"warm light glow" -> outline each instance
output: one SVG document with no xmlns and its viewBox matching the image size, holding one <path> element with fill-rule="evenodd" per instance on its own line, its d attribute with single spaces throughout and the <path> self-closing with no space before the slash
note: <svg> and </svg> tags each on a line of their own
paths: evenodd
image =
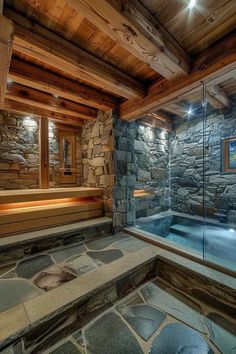
<svg viewBox="0 0 236 354">
<path fill-rule="evenodd" d="M 57 97 L 59 96 L 54 94 L 53 97 L 55 98 L 59 98 Z"/>
<path fill-rule="evenodd" d="M 37 201 L 23 202 L 14 203 L 4 204 L 0 206 L 0 214 L 2 212 L 1 211 L 12 210 L 29 210 L 29 212 L 32 208 L 39 207 L 44 207 L 55 206 L 62 205 L 60 206 L 70 205 L 74 205 L 86 203 L 86 202 L 92 198 L 89 197 L 83 197 L 79 198 L 66 198 L 54 199 Z"/>
<path fill-rule="evenodd" d="M 197 0 L 189 0 L 188 7 L 190 10 L 194 8 L 196 5 Z"/>
<path fill-rule="evenodd" d="M 12 83 L 12 80 L 11 79 L 7 79 L 7 83 L 10 83 L 8 84 Z"/>
</svg>

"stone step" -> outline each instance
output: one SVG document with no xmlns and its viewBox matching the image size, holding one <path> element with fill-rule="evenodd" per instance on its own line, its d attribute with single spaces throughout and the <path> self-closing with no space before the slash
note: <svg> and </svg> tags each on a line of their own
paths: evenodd
<svg viewBox="0 0 236 354">
<path fill-rule="evenodd" d="M 195 239 L 199 240 L 202 239 L 203 241 L 203 232 L 204 230 L 202 226 L 200 225 L 188 225 L 178 224 L 174 224 L 170 226 L 169 230 L 171 233 L 175 233 L 177 235 L 184 236 L 182 237 L 187 237 L 191 239 Z"/>
<path fill-rule="evenodd" d="M 23 338 L 25 349 L 24 353 L 27 352 L 29 346 L 40 346 L 35 337 L 45 338 L 51 331 L 53 327 L 64 333 L 76 324 L 79 319 L 85 321 L 95 316 L 116 301 L 141 284 L 155 276 L 156 272 L 158 249 L 129 235 L 123 233 L 98 238 L 73 245 L 45 251 L 38 255 L 25 258 L 17 263 L 12 269 L 8 269 L 0 278 L 0 330 L 0 350 L 9 344 L 14 343 Z M 40 352 L 35 349 L 35 353 Z"/>
<path fill-rule="evenodd" d="M 76 332 L 75 342 L 79 344 L 82 337 L 80 329 L 88 328 L 92 320 L 92 324 L 97 321 L 96 317 L 105 319 L 103 312 L 110 313 L 110 307 L 115 305 L 115 313 L 127 306 L 139 305 L 140 301 L 158 308 L 168 316 L 168 322 L 177 320 L 196 330 L 208 334 L 205 324 L 211 322 L 223 328 L 221 332 L 228 331 L 228 337 L 235 335 L 236 321 L 236 279 L 226 275 L 178 255 L 143 242 L 126 234 L 122 233 L 104 237 L 85 244 L 87 255 L 96 264 L 94 269 L 89 268 L 91 261 L 87 264 L 87 272 L 83 274 L 78 274 L 86 269 L 86 263 L 82 255 L 80 267 L 77 258 L 64 249 L 61 255 L 56 249 L 50 253 L 53 258 L 62 268 L 64 263 L 76 267 L 76 278 L 63 284 L 57 288 L 46 291 L 0 313 L 0 350 L 10 345 L 21 346 L 23 341 L 23 350 L 18 353 L 48 353 L 48 349 L 64 340 L 66 336 L 70 336 Z M 121 307 L 116 305 L 123 297 L 136 289 L 139 296 L 128 298 Z M 142 328 L 139 320 L 149 319 L 143 313 L 138 321 L 138 330 L 145 334 L 147 327 Z M 130 317 L 130 325 L 134 324 L 135 318 L 134 314 L 131 310 Z M 32 266 L 24 268 L 21 263 L 21 278 L 23 275 L 22 270 L 28 271 Z M 154 281 L 143 286 L 149 279 L 154 279 Z M 66 267 L 65 271 L 72 274 L 71 269 Z M 104 255 L 104 251 L 113 251 L 112 253 Z M 147 321 L 146 325 L 152 323 L 154 321 Z M 105 322 L 101 322 L 100 326 L 105 326 Z M 69 262 L 64 258 L 69 256 Z M 114 324 L 110 322 L 110 327 Z"/>
<path fill-rule="evenodd" d="M 28 255 L 33 255 L 48 249 L 68 245 L 75 243 L 79 243 L 102 236 L 112 233 L 112 219 L 108 217 L 101 217 L 93 219 L 50 228 L 24 233 L 6 237 L 0 239 L 0 256 L 1 260 L 0 271 L 2 266 L 16 261 Z"/>
</svg>

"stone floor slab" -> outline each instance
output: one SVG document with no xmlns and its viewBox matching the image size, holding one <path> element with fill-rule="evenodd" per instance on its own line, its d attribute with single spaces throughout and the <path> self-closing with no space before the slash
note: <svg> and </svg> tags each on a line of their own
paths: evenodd
<svg viewBox="0 0 236 354">
<path fill-rule="evenodd" d="M 96 264 L 90 257 L 85 254 L 74 259 L 70 262 L 68 264 L 77 274 L 81 275 L 93 270 L 97 268 L 97 266 Z"/>
<path fill-rule="evenodd" d="M 147 246 L 148 244 L 145 242 L 136 238 L 134 238 L 130 236 L 130 237 L 123 240 L 119 241 L 114 244 L 114 248 L 115 247 L 122 250 L 130 252 L 136 252 L 136 251 L 141 249 Z"/>
<path fill-rule="evenodd" d="M 18 263 L 16 270 L 16 274 L 20 277 L 29 279 L 41 271 L 54 264 L 53 260 L 52 259 L 49 255 L 39 255 L 37 256 L 24 259 Z"/>
<path fill-rule="evenodd" d="M 51 351 L 50 351 L 47 353 L 54 354 L 78 354 L 82 352 L 70 341 L 67 341 L 65 342 L 56 348 Z"/>
<path fill-rule="evenodd" d="M 164 327 L 158 336 L 154 340 L 151 346 L 149 353 L 152 354 L 210 354 L 214 354 L 213 350 L 210 347 L 207 342 L 203 339 L 201 335 L 194 330 L 182 324 L 177 323 L 173 323 Z"/>
<path fill-rule="evenodd" d="M 119 316 L 112 312 L 111 312 L 104 315 L 98 319 L 93 322 L 84 329 L 83 333 L 85 340 L 86 349 L 88 354 L 144 354 L 137 340 L 127 326 L 121 319 Z"/>
<path fill-rule="evenodd" d="M 211 342 L 224 354 L 236 354 L 236 336 L 233 335 L 220 327 L 213 322 L 206 318 L 205 321 L 208 328 L 209 329 L 210 337 Z"/>
<path fill-rule="evenodd" d="M 60 269 L 53 269 L 53 270 L 45 272 L 40 273 L 38 276 L 34 281 L 35 285 L 36 285 L 40 288 L 46 290 L 44 291 L 49 291 L 58 287 L 76 278 L 76 276 L 68 272 L 64 271 Z"/>
<path fill-rule="evenodd" d="M 154 333 L 164 321 L 166 318 L 166 314 L 148 305 L 138 305 L 134 306 L 128 307 L 121 311 L 121 313 L 124 318 L 134 330 L 137 334 L 147 341 Z"/>
<path fill-rule="evenodd" d="M 127 235 L 122 234 L 119 234 L 115 235 L 107 236 L 103 238 L 102 238 L 86 243 L 86 246 L 91 250 L 101 250 L 111 245 L 116 242 L 124 239 L 128 237 Z"/>
<path fill-rule="evenodd" d="M 87 249 L 83 246 L 85 245 L 78 244 L 80 245 L 74 245 L 57 249 L 51 252 L 50 253 L 50 254 L 57 263 L 58 263 L 62 262 L 75 255 L 77 256 L 78 255 L 85 251 Z"/>
<path fill-rule="evenodd" d="M 23 279 L 1 279 L 0 282 L 0 312 L 4 311 L 10 308 L 41 294 L 40 290 L 39 290 L 27 281 Z"/>
<path fill-rule="evenodd" d="M 149 282 L 141 291 L 141 292 L 145 299 L 147 303 L 151 304 L 164 311 L 168 314 L 178 319 L 179 320 L 184 322 L 194 328 L 203 333 L 207 333 L 204 325 L 202 316 L 197 312 L 192 309 L 188 306 L 153 283 Z"/>
<path fill-rule="evenodd" d="M 107 264 L 112 262 L 118 259 L 119 258 L 123 257 L 123 253 L 119 250 L 115 249 L 110 249 L 112 250 L 96 251 L 89 251 L 87 252 L 88 256 L 103 263 Z"/>
</svg>

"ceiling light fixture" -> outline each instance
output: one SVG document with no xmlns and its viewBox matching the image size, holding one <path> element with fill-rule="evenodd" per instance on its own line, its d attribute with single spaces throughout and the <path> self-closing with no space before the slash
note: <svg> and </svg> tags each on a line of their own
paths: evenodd
<svg viewBox="0 0 236 354">
<path fill-rule="evenodd" d="M 235 232 L 235 230 L 231 228 L 231 229 L 228 230 L 233 233 Z"/>
<path fill-rule="evenodd" d="M 191 116 L 193 112 L 191 106 L 187 112 L 189 118 Z"/>
<path fill-rule="evenodd" d="M 197 0 L 189 0 L 188 6 L 188 10 L 189 8 L 190 10 L 194 8 L 196 5 Z"/>
</svg>

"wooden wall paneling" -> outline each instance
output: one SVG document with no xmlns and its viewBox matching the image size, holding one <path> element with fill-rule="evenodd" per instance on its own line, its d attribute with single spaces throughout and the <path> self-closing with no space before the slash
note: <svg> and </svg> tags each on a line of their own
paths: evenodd
<svg viewBox="0 0 236 354">
<path fill-rule="evenodd" d="M 13 37 L 14 29 L 12 21 L 8 19 L 1 14 L 2 11 L 0 11 L 0 109 L 3 109 L 4 105 L 5 96 L 7 83 L 7 78 L 9 70 L 10 62 L 11 58 L 12 50 Z"/>
</svg>

